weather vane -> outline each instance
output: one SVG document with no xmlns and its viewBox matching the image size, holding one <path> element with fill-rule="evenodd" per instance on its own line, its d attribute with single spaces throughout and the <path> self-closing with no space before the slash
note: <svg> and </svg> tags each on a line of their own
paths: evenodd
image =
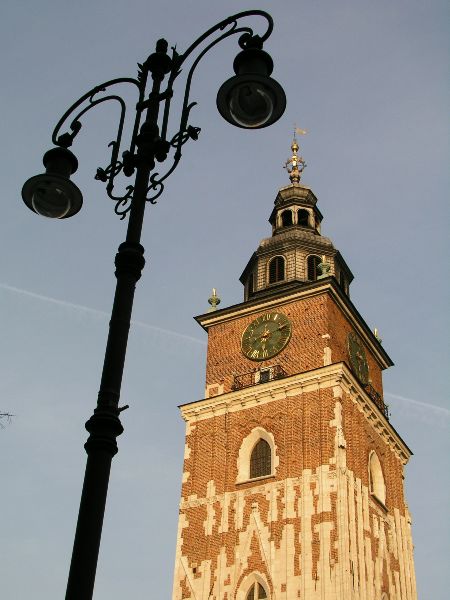
<svg viewBox="0 0 450 600">
<path fill-rule="evenodd" d="M 301 178 L 302 173 L 304 169 L 307 165 L 302 156 L 298 156 L 299 147 L 296 136 L 299 135 L 304 135 L 308 133 L 305 129 L 298 128 L 294 124 L 294 135 L 293 140 L 291 145 L 292 155 L 286 162 L 284 166 L 288 173 L 291 183 L 299 183 Z"/>
</svg>

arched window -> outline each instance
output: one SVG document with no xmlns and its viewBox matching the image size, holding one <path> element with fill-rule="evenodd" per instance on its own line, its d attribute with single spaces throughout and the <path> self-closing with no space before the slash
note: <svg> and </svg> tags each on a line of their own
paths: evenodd
<svg viewBox="0 0 450 600">
<path fill-rule="evenodd" d="M 247 482 L 257 477 L 271 475 L 275 475 L 279 462 L 279 458 L 273 434 L 261 427 L 255 427 L 242 441 L 237 458 L 237 483 Z M 267 458 L 261 461 L 264 467 L 259 475 L 254 473 L 258 471 L 257 461 L 259 462 L 260 453 Z M 264 441 L 267 445 L 260 445 L 260 441 Z M 264 581 L 257 579 L 253 581 L 260 581 L 264 586 Z"/>
<path fill-rule="evenodd" d="M 290 210 L 285 210 L 281 215 L 282 225 L 283 227 L 292 226 L 293 224 L 293 218 L 292 211 Z"/>
<path fill-rule="evenodd" d="M 267 592 L 261 584 L 262 583 L 256 583 L 252 584 L 252 585 L 246 596 L 246 600 L 263 600 L 268 598 Z"/>
<path fill-rule="evenodd" d="M 321 257 L 314 255 L 309 255 L 307 261 L 307 277 L 309 281 L 316 281 L 320 273 L 318 267 L 319 263 L 321 263 Z"/>
<path fill-rule="evenodd" d="M 386 501 L 386 490 L 385 483 L 380 461 L 376 453 L 372 451 L 369 457 L 369 485 L 370 493 L 376 497 L 384 505 Z"/>
<path fill-rule="evenodd" d="M 250 459 L 250 479 L 272 474 L 271 473 L 271 449 L 269 444 L 265 439 L 260 439 L 253 448 Z"/>
<path fill-rule="evenodd" d="M 269 266 L 269 283 L 275 283 L 279 281 L 283 281 L 285 278 L 285 261 L 284 257 L 280 256 L 276 256 L 270 261 Z"/>
<path fill-rule="evenodd" d="M 309 214 L 307 210 L 301 209 L 300 209 L 297 214 L 297 222 L 299 226 L 308 227 L 309 225 Z"/>
</svg>

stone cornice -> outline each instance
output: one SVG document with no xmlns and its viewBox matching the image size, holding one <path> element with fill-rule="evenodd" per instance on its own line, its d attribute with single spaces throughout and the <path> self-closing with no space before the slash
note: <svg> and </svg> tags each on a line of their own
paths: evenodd
<svg viewBox="0 0 450 600">
<path fill-rule="evenodd" d="M 329 295 L 348 319 L 354 329 L 363 340 L 365 344 L 377 361 L 380 368 L 384 369 L 393 365 L 392 361 L 372 332 L 349 298 L 343 293 L 333 276 L 322 280 L 290 289 L 280 289 L 279 294 L 275 292 L 269 296 L 257 297 L 242 303 L 195 317 L 198 323 L 207 331 L 209 327 L 254 314 L 266 310 L 270 310 L 289 303 L 323 294 Z"/>
<path fill-rule="evenodd" d="M 403 464 L 407 463 L 412 452 L 383 414 L 379 410 L 344 363 L 336 363 L 321 368 L 246 388 L 242 390 L 227 393 L 180 406 L 181 413 L 184 420 L 192 423 L 202 420 L 255 407 L 320 389 L 339 387 L 348 393 L 366 419 L 395 453 Z"/>
<path fill-rule="evenodd" d="M 345 390 L 363 413 L 367 420 L 380 435 L 384 440 L 397 454 L 403 465 L 407 463 L 410 457 L 413 453 L 389 421 L 380 411 L 375 405 L 348 367 L 343 363 L 337 363 L 343 365 L 343 371 L 342 384 Z"/>
</svg>

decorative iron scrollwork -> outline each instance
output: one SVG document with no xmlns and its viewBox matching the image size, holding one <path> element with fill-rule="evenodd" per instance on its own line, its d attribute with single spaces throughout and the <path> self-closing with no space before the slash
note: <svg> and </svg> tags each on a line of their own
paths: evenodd
<svg viewBox="0 0 450 600">
<path fill-rule="evenodd" d="M 156 204 L 158 199 L 164 190 L 164 185 L 163 181 L 165 177 L 159 180 L 157 179 L 159 175 L 158 173 L 154 173 L 154 174 L 150 176 L 150 185 L 147 190 L 147 195 L 151 190 L 155 190 L 155 194 L 151 196 L 145 199 L 152 204 Z"/>
<path fill-rule="evenodd" d="M 164 175 L 154 174 L 150 176 L 146 200 L 154 205 L 163 192 L 165 179 L 177 168 L 182 155 L 182 146 L 190 140 L 197 140 L 201 129 L 188 124 L 190 112 L 197 103 L 189 101 L 193 74 L 203 56 L 212 48 L 223 40 L 235 34 L 239 35 L 238 44 L 243 49 L 253 46 L 260 47 L 273 31 L 273 19 L 263 10 L 249 10 L 229 17 L 208 30 L 193 42 L 184 53 L 179 53 L 174 45 L 171 49 L 171 57 L 167 53 L 167 42 L 163 39 L 158 41 L 155 53 L 142 63 L 138 63 L 137 78 L 119 78 L 97 85 L 86 93 L 67 110 L 55 127 L 52 138 L 54 144 L 69 149 L 82 127 L 81 118 L 91 109 L 103 103 L 112 101 L 119 104 L 120 112 L 116 138 L 107 146 L 111 148 L 111 157 L 108 165 L 97 169 L 95 179 L 106 184 L 108 196 L 115 201 L 115 212 L 123 219 L 130 209 L 134 188 L 127 185 L 125 193 L 118 195 L 113 193 L 115 178 L 121 173 L 127 177 L 133 176 L 138 164 L 146 163 L 153 169 L 155 160 L 164 163 L 172 149 L 172 163 Z M 135 120 L 129 147 L 122 149 L 123 128 L 126 114 L 126 102 L 121 96 L 114 94 L 105 94 L 111 87 L 126 83 L 137 87 L 139 97 L 135 107 Z M 183 70 L 184 65 L 197 49 L 198 53 L 187 72 L 181 115 L 177 132 L 172 137 L 168 136 L 169 117 L 174 83 Z M 145 141 L 144 148 L 138 147 L 142 138 L 141 119 L 144 112 L 148 110 L 146 124 L 152 110 L 157 115 L 159 111 L 159 104 L 163 107 L 160 130 L 154 118 L 156 132 L 153 138 Z M 151 92 L 146 96 L 147 81 L 150 73 L 161 76 L 161 81 L 168 75 L 166 88 L 155 95 Z M 254 16 L 263 17 L 267 22 L 266 31 L 261 35 L 255 35 L 252 28 L 246 25 L 239 25 L 242 19 Z M 203 44 L 215 34 L 219 34 L 208 43 Z M 65 125 L 70 120 L 67 129 L 61 133 Z"/>
<path fill-rule="evenodd" d="M 115 207 L 115 213 L 119 216 L 121 220 L 123 220 L 131 208 L 132 195 L 135 187 L 131 186 L 127 186 L 127 193 L 121 198 L 117 200 Z"/>
</svg>

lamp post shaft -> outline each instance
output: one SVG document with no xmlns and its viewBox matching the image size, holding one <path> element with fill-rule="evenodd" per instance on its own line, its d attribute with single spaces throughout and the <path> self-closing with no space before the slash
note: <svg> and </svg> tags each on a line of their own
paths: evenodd
<svg viewBox="0 0 450 600">
<path fill-rule="evenodd" d="M 140 277 L 145 264 L 144 249 L 140 243 L 150 174 L 154 164 L 155 150 L 159 140 L 158 124 L 160 87 L 165 73 L 158 70 L 152 73 L 153 83 L 145 119 L 137 139 L 137 165 L 133 196 L 129 217 L 126 240 L 120 245 L 115 258 L 116 274 L 117 279 L 97 405 L 93 415 L 85 425 L 90 434 L 86 444 L 87 460 L 65 600 L 92 600 L 109 480 L 112 459 L 118 450 L 116 439 L 123 431 L 119 416 L 119 400 L 136 284 Z M 158 42 L 164 56 L 167 49 Z"/>
<path fill-rule="evenodd" d="M 97 407 L 85 426 L 90 434 L 85 446 L 87 454 L 87 462 L 67 587 L 66 600 L 91 600 L 93 593 L 109 479 L 112 458 L 118 451 L 116 437 L 124 431 L 119 418 L 120 410 L 118 406 L 136 283 L 140 276 L 145 262 L 143 257 L 144 249 L 138 242 L 126 241 L 120 245 L 115 261 L 117 282 L 111 318 Z M 138 197 L 137 193 L 139 185 L 133 199 L 142 222 L 144 211 L 145 197 Z M 146 174 L 137 173 L 136 180 L 148 177 L 148 169 L 144 169 Z"/>
<path fill-rule="evenodd" d="M 145 208 L 147 187 L 150 171 L 148 165 L 142 164 L 137 171 L 126 241 L 120 245 L 115 261 L 117 281 L 97 406 L 92 416 L 85 425 L 90 434 L 85 446 L 88 455 L 66 593 L 66 600 L 92 600 L 108 488 L 112 457 L 118 452 L 116 437 L 124 431 L 119 418 L 119 399 L 136 283 L 140 277 L 145 263 L 143 255 L 145 249 L 139 244 Z"/>
<path fill-rule="evenodd" d="M 95 453 L 88 452 L 88 456 L 78 518 L 71 563 L 66 593 L 65 600 L 91 600 L 93 593 L 102 527 L 112 458 L 117 450 L 117 446 L 112 453 L 107 446 L 115 446 L 115 437 L 112 443 L 106 443 L 103 449 L 99 448 Z"/>
</svg>

